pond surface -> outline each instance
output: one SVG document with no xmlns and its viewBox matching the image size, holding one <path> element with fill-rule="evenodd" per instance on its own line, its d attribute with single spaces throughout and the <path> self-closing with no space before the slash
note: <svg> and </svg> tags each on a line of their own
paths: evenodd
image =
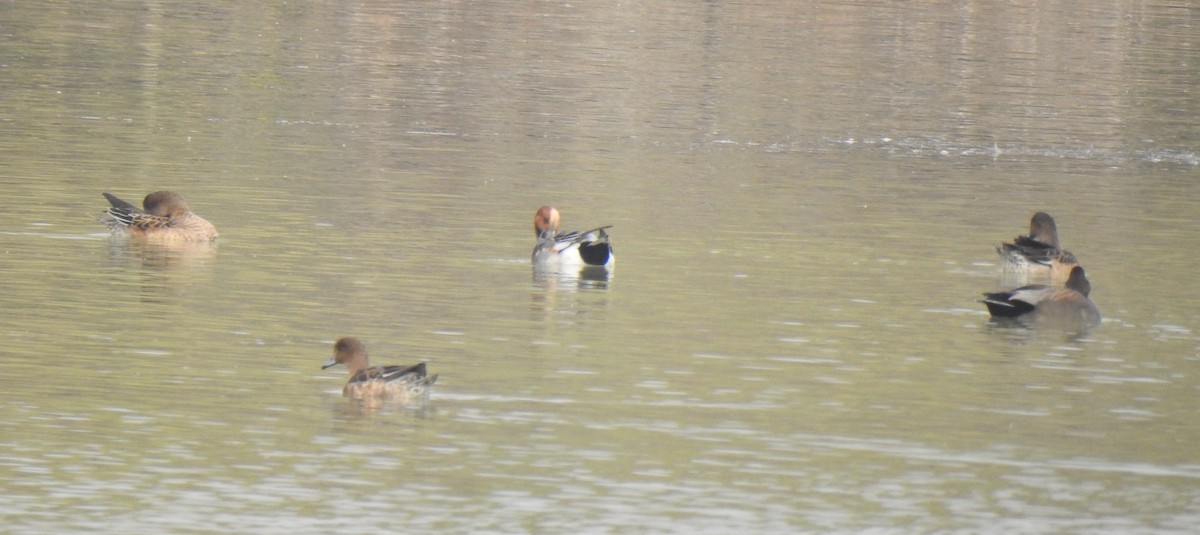
<svg viewBox="0 0 1200 535">
<path fill-rule="evenodd" d="M 1200 7 L 1191 2 L 917 2 L 332 2 L 217 5 L 149 2 L 130 4 L 10 2 L 0 8 L 0 181 L 7 203 L 0 215 L 1 318 L 0 517 L 7 533 L 128 532 L 320 533 L 382 531 L 458 533 L 1171 532 L 1200 526 L 1200 296 L 1194 252 L 1200 240 L 1200 63 Z M 1086 334 L 990 323 L 979 294 L 1005 288 L 994 246 L 1025 232 L 1037 209 L 1056 216 L 1063 243 L 1086 267 L 1104 323 Z M 222 233 L 215 246 L 166 248 L 114 240 L 98 221 L 106 191 L 132 201 L 160 188 L 178 191 Z M 440 376 L 427 409 L 363 407 L 340 397 L 345 369 L 320 370 L 341 335 L 362 338 L 377 364 L 427 363 Z M 611 225 L 617 267 L 600 280 L 531 273 L 532 215 L 543 204 L 557 205 L 569 229 Z"/>
</svg>

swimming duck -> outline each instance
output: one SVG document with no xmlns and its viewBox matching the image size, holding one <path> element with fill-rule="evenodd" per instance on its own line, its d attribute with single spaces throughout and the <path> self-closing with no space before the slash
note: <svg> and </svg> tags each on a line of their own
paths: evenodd
<svg viewBox="0 0 1200 535">
<path fill-rule="evenodd" d="M 427 375 L 425 362 L 407 366 L 370 366 L 367 351 L 364 344 L 355 337 L 342 337 L 334 345 L 334 355 L 322 366 L 323 370 L 339 364 L 345 365 L 349 371 L 350 377 L 343 390 L 343 396 L 358 399 L 386 398 L 406 402 L 427 400 L 430 388 L 437 380 L 437 374 Z"/>
<path fill-rule="evenodd" d="M 1044 212 L 1038 212 L 1031 218 L 1029 235 L 1016 237 L 1013 243 L 1002 243 L 995 248 L 1002 259 L 1002 265 L 1005 272 L 1030 277 L 1047 277 L 1052 284 L 1061 285 L 1068 279 L 1073 268 L 1079 266 L 1079 262 L 1073 254 L 1061 248 L 1055 221 L 1050 215 Z"/>
<path fill-rule="evenodd" d="M 1077 266 L 1072 269 L 1064 287 L 1058 287 L 1046 285 L 1029 285 L 1004 292 L 985 293 L 983 301 L 993 318 L 1012 318 L 1024 321 L 1046 321 L 1065 322 L 1087 326 L 1099 324 L 1102 318 L 1096 305 L 1089 299 L 1090 284 L 1082 267 Z"/>
<path fill-rule="evenodd" d="M 551 206 L 542 206 L 534 215 L 534 228 L 537 241 L 532 254 L 532 260 L 535 267 L 542 268 L 570 268 L 590 266 L 612 267 L 615 259 L 609 237 L 606 231 L 611 225 L 580 232 L 559 233 L 560 215 L 557 209 Z"/>
<path fill-rule="evenodd" d="M 108 218 L 100 220 L 105 223 L 116 233 L 121 233 L 135 238 L 158 242 L 205 242 L 215 240 L 219 234 L 211 223 L 190 211 L 189 207 L 179 194 L 169 191 L 159 191 L 148 194 L 143 201 L 143 207 L 139 208 L 107 192 L 103 194 L 112 206 L 106 210 Z"/>
</svg>

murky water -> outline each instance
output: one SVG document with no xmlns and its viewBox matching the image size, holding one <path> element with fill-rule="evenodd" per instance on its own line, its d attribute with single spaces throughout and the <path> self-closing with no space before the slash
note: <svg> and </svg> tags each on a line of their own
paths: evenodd
<svg viewBox="0 0 1200 535">
<path fill-rule="evenodd" d="M 1127 3 L 660 2 L 638 3 L 455 2 L 190 5 L 16 2 L 0 7 L 0 177 L 8 208 L 0 213 L 1 335 L 0 514 L 7 532 L 297 532 L 784 533 L 813 531 L 1108 532 L 1184 531 L 1200 524 L 1199 334 L 1193 248 L 1200 242 L 1198 47 L 1200 7 L 1193 3 Z M 1105 323 L 1084 335 L 992 325 L 977 298 L 1002 286 L 994 245 L 1024 232 L 1035 209 L 1055 215 L 1065 245 L 1085 264 Z M 222 232 L 216 246 L 166 249 L 112 240 L 97 221 L 107 190 L 130 200 L 166 187 L 178 191 Z M 363 338 L 378 364 L 426 361 L 440 378 L 427 410 L 366 410 L 340 397 L 344 371 L 320 371 L 336 337 Z M 533 276 L 529 263 L 532 212 L 544 203 L 558 205 L 570 229 L 611 224 L 618 265 L 605 279 Z"/>
</svg>

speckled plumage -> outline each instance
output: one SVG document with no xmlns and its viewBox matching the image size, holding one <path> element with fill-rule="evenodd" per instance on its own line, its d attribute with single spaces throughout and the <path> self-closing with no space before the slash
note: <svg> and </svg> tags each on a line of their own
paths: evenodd
<svg viewBox="0 0 1200 535">
<path fill-rule="evenodd" d="M 205 242 L 215 240 L 218 235 L 214 226 L 208 221 L 193 213 L 180 195 L 169 191 L 159 191 L 147 195 L 143 202 L 143 208 L 139 208 L 107 192 L 103 194 L 112 206 L 106 210 L 107 219 L 102 219 L 114 233 L 120 233 L 133 238 L 159 242 Z"/>
</svg>

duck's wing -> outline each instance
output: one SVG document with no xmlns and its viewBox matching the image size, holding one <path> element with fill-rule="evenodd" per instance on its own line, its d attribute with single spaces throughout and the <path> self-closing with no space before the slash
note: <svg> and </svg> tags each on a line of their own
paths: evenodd
<svg viewBox="0 0 1200 535">
<path fill-rule="evenodd" d="M 603 240 L 607 241 L 608 236 L 605 230 L 612 227 L 612 225 L 608 225 L 585 231 L 574 231 L 555 235 L 553 240 L 557 243 L 576 244 Z"/>
<path fill-rule="evenodd" d="M 160 228 L 169 228 L 174 226 L 174 222 L 172 218 L 152 215 L 140 212 L 132 212 L 120 209 L 114 207 L 107 210 L 108 215 L 112 217 L 113 223 L 121 226 L 138 228 L 144 230 Z"/>
<path fill-rule="evenodd" d="M 1077 264 L 1078 262 L 1075 256 L 1069 252 L 1026 237 L 1019 237 L 1012 243 L 1003 243 L 998 248 L 999 253 L 1018 262 L 1024 261 L 1048 266 L 1054 263 Z"/>
<path fill-rule="evenodd" d="M 102 193 L 112 206 L 105 211 L 112 218 L 109 222 L 110 226 L 119 227 L 132 227 L 142 229 L 168 228 L 173 226 L 173 220 L 168 217 L 153 215 L 109 193 Z"/>
<path fill-rule="evenodd" d="M 349 383 L 365 382 L 379 380 L 390 383 L 395 382 L 416 385 L 425 383 L 432 384 L 432 381 L 427 381 L 426 364 L 422 362 L 414 365 L 404 366 L 399 365 L 383 366 L 374 366 L 361 370 L 349 379 Z"/>
<path fill-rule="evenodd" d="M 991 315 L 995 317 L 1017 317 L 1033 311 L 1041 300 L 1050 292 L 1055 290 L 1047 285 L 1030 285 L 1003 292 L 995 292 L 985 293 L 982 301 L 987 307 Z"/>
<path fill-rule="evenodd" d="M 129 212 L 142 212 L 141 208 L 140 208 L 117 197 L 104 191 L 103 195 L 110 203 L 113 209 L 117 209 Z"/>
<path fill-rule="evenodd" d="M 576 248 L 580 257 L 585 264 L 602 266 L 607 264 L 612 254 L 611 240 L 605 229 L 613 227 L 609 225 L 585 231 L 577 231 L 559 235 L 554 238 L 553 251 L 561 254 Z"/>
</svg>

